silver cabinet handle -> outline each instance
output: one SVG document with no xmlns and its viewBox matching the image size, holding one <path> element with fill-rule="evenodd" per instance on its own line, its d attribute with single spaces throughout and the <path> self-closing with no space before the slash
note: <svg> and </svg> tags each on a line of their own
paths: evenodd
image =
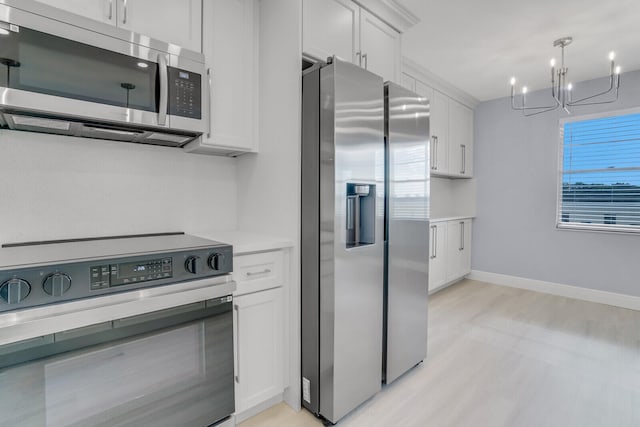
<svg viewBox="0 0 640 427">
<path fill-rule="evenodd" d="M 158 115 L 158 125 L 165 126 L 166 124 L 167 113 L 168 97 L 168 69 L 166 56 L 163 54 L 159 54 L 158 56 L 160 87 L 159 112 Z"/>
<path fill-rule="evenodd" d="M 127 4 L 128 0 L 123 0 L 124 13 L 123 14 L 123 24 L 126 24 L 127 22 Z"/>
<path fill-rule="evenodd" d="M 431 259 L 435 259 L 437 256 L 437 243 L 436 245 L 437 237 L 437 226 L 432 224 L 431 228 L 432 232 L 432 239 L 431 243 L 432 247 L 432 252 Z"/>
<path fill-rule="evenodd" d="M 364 66 L 365 69 L 368 69 L 368 55 L 369 54 L 365 53 L 361 55 L 364 60 L 365 65 Z"/>
<path fill-rule="evenodd" d="M 465 229 L 465 225 L 464 221 L 462 221 L 458 224 L 460 224 L 460 244 L 459 251 L 465 250 L 464 249 L 464 245 Z"/>
<path fill-rule="evenodd" d="M 438 137 L 435 135 L 432 136 L 433 143 L 432 164 L 432 168 L 433 170 L 437 170 L 437 166 L 438 148 Z"/>
<path fill-rule="evenodd" d="M 358 57 L 358 65 L 361 66 L 362 66 L 362 53 L 361 51 L 357 51 L 356 54 L 357 59 Z"/>
<path fill-rule="evenodd" d="M 239 341 L 240 335 L 239 320 L 240 316 L 239 311 L 239 305 L 234 305 L 235 318 L 236 334 L 236 353 L 234 356 L 234 361 L 235 379 L 236 383 L 240 383 L 240 339 Z"/>
<path fill-rule="evenodd" d="M 465 143 L 460 145 L 461 149 L 461 157 L 462 155 L 461 162 L 461 173 L 464 174 L 466 173 L 466 147 Z"/>
<path fill-rule="evenodd" d="M 253 276 L 267 274 L 271 273 L 271 269 L 268 269 L 268 268 L 258 272 L 246 272 L 246 275 L 249 276 Z"/>
<path fill-rule="evenodd" d="M 212 126 L 212 89 L 213 91 L 212 83 L 212 79 L 211 68 L 207 69 L 208 92 L 208 108 L 209 112 L 208 113 L 207 138 L 211 138 Z"/>
<path fill-rule="evenodd" d="M 113 17 L 113 0 L 109 0 L 109 11 L 108 20 L 111 20 Z"/>
</svg>

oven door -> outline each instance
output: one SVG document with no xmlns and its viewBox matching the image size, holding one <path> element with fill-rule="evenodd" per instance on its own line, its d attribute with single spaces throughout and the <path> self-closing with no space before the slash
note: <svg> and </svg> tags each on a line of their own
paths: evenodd
<svg viewBox="0 0 640 427">
<path fill-rule="evenodd" d="M 128 124 L 150 128 L 182 130 L 203 133 L 202 88 L 203 63 L 170 53 L 181 51 L 175 47 L 134 33 L 115 31 L 120 38 L 83 28 L 84 21 L 69 14 L 64 16 L 69 22 L 48 18 L 51 8 L 44 5 L 39 13 L 26 12 L 17 8 L 0 4 L 0 110 L 14 115 L 21 112 L 52 118 L 67 118 L 97 123 Z M 33 125 L 28 119 L 19 119 L 7 124 L 18 128 L 22 122 Z M 62 128 L 56 133 L 63 133 L 67 129 Z"/>
<path fill-rule="evenodd" d="M 113 321 L 0 347 L 0 425 L 53 426 L 209 426 L 226 420 L 234 411 L 232 302 L 230 296 Z"/>
</svg>

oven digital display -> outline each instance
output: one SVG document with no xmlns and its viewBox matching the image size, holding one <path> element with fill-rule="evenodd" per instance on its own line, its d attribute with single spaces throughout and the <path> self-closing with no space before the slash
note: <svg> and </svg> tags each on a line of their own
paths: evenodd
<svg viewBox="0 0 640 427">
<path fill-rule="evenodd" d="M 92 267 L 91 272 L 91 289 L 100 289 L 117 286 L 127 285 L 169 278 L 173 277 L 173 270 L 172 257 L 134 262 L 104 265 Z"/>
</svg>

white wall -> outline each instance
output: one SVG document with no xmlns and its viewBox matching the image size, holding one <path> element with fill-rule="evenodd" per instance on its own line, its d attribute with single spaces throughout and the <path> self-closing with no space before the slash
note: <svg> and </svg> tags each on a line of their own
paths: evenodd
<svg viewBox="0 0 640 427">
<path fill-rule="evenodd" d="M 259 155 L 248 154 L 238 158 L 238 228 L 244 231 L 252 231 L 289 238 L 295 245 L 291 252 L 290 291 L 288 297 L 291 352 L 289 356 L 289 369 L 290 387 L 285 393 L 285 401 L 298 410 L 300 406 L 300 293 L 299 251 L 300 231 L 300 189 L 301 65 L 301 28 L 302 0 L 260 0 L 260 96 Z"/>
<path fill-rule="evenodd" d="M 640 235 L 626 235 L 577 231 L 560 231 L 555 228 L 557 191 L 559 140 L 559 119 L 567 116 L 558 110 L 528 118 L 511 109 L 509 97 L 481 103 L 475 112 L 475 175 L 477 182 L 477 217 L 473 225 L 472 269 L 636 296 L 640 296 L 639 276 Z M 640 106 L 640 71 L 622 74 L 620 98 L 616 103 L 588 107 L 574 108 L 574 116 L 591 113 L 636 107 Z M 608 87 L 608 81 L 600 79 L 575 84 L 576 97 Z M 547 105 L 551 98 L 548 92 L 534 92 L 528 98 L 532 105 Z"/>
<path fill-rule="evenodd" d="M 236 159 L 188 154 L 179 149 L 13 131 L 0 130 L 0 243 L 51 239 L 156 232 L 213 229 L 234 229 L 236 225 Z"/>
</svg>

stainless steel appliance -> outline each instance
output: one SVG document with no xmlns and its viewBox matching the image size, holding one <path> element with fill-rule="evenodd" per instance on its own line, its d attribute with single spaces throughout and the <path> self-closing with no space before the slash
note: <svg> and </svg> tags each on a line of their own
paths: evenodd
<svg viewBox="0 0 640 427">
<path fill-rule="evenodd" d="M 232 246 L 180 233 L 169 233 L 160 235 L 54 242 L 3 245 L 0 251 L 0 313 L 14 310 L 137 289 L 229 274 L 232 270 Z"/>
<path fill-rule="evenodd" d="M 427 310 L 428 286 L 430 181 L 429 170 L 429 122 L 430 110 L 428 100 L 404 88 L 392 83 L 385 83 L 386 178 L 387 200 L 385 219 L 386 233 L 385 264 L 385 334 L 383 368 L 383 380 L 389 384 L 424 359 L 427 351 Z"/>
<path fill-rule="evenodd" d="M 203 55 L 106 24 L 97 22 L 30 0 L 0 0 L 0 126 L 11 129 L 169 146 L 182 147 L 206 132 L 205 119 L 209 102 L 203 102 L 208 96 Z"/>
<path fill-rule="evenodd" d="M 302 352 L 303 406 L 333 423 L 380 390 L 382 377 L 384 231 L 384 92 L 382 78 L 351 64 L 334 59 L 329 65 L 311 67 L 303 73 L 302 215 L 301 263 L 302 283 Z"/>
<path fill-rule="evenodd" d="M 74 297 L 117 292 L 162 284 L 205 283 L 212 291 L 206 300 L 61 331 L 0 346 L 0 424 L 52 426 L 72 425 L 95 426 L 204 426 L 233 424 L 231 415 L 234 411 L 234 374 L 232 293 L 235 286 L 229 275 L 232 266 L 230 246 L 192 236 L 178 235 L 83 241 L 3 248 L 0 252 L 2 263 L 2 310 L 21 308 L 34 297 L 34 304 L 60 301 Z M 0 316 L 5 323 L 14 312 L 6 312 Z M 27 256 L 30 252 L 30 266 L 26 265 Z M 78 288 L 83 293 L 71 293 Z"/>
<path fill-rule="evenodd" d="M 382 78 L 350 63 L 331 58 L 328 64 L 317 64 L 303 72 L 301 281 L 302 303 L 302 374 L 303 406 L 332 424 L 379 391 L 383 382 L 390 382 L 426 357 L 429 217 L 428 121 L 429 109 L 426 100 L 393 84 L 383 85 Z"/>
</svg>

